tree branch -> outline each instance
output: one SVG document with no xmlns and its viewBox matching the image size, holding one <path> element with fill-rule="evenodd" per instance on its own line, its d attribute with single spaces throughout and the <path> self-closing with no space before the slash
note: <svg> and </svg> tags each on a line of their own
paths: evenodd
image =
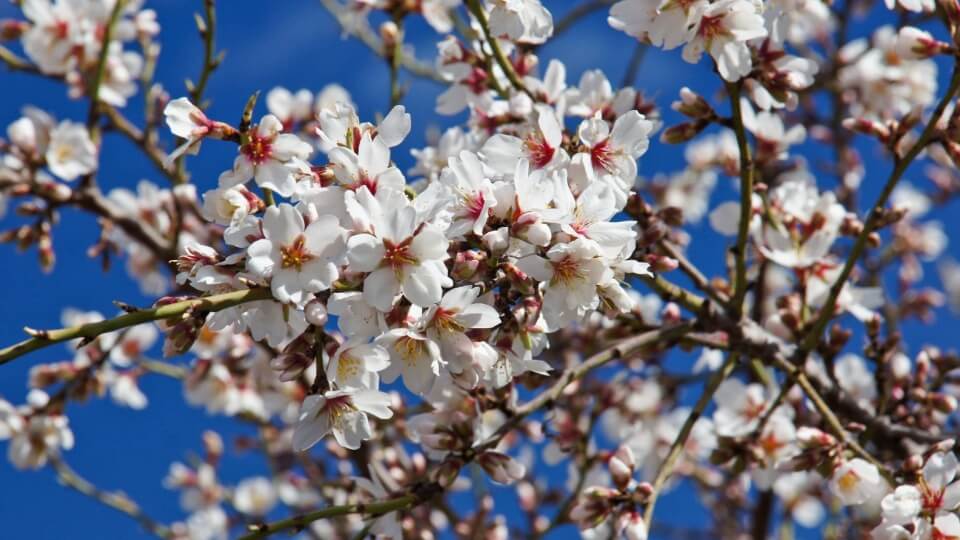
<svg viewBox="0 0 960 540">
<path fill-rule="evenodd" d="M 713 374 L 681 428 L 670 448 L 666 457 L 659 468 L 652 484 L 653 490 L 647 502 L 644 514 L 644 522 L 648 528 L 651 523 L 658 496 L 664 485 L 671 475 L 674 467 L 696 422 L 709 404 L 720 385 L 735 369 L 739 355 L 737 353 L 730 353 L 722 367 Z"/>
<path fill-rule="evenodd" d="M 58 456 L 51 456 L 50 461 L 52 466 L 56 472 L 58 480 L 66 486 L 80 493 L 92 498 L 109 507 L 119 511 L 138 521 L 146 531 L 160 538 L 172 538 L 172 534 L 169 528 L 145 514 L 134 501 L 122 492 L 111 492 L 100 489 L 77 473 Z"/>
<path fill-rule="evenodd" d="M 733 127 L 736 136 L 739 153 L 740 181 L 740 212 L 736 245 L 734 252 L 735 262 L 735 274 L 734 295 L 731 302 L 735 317 L 740 317 L 747 288 L 746 263 L 746 255 L 749 226 L 752 210 L 753 176 L 753 166 L 750 149 L 743 121 L 740 100 L 740 88 L 739 83 L 727 83 L 726 85 L 731 103 Z"/>
<path fill-rule="evenodd" d="M 815 348 L 835 311 L 837 300 L 854 267 L 866 248 L 870 234 L 877 228 L 880 215 L 895 187 L 909 166 L 930 141 L 936 129 L 936 125 L 960 87 L 960 62 L 955 58 L 952 76 L 947 91 L 941 99 L 920 136 L 902 158 L 895 158 L 895 166 L 883 189 L 870 210 L 861 232 L 857 238 L 840 274 L 831 287 L 826 301 L 821 308 L 817 318 L 802 343 L 797 357 L 804 357 Z"/>
<path fill-rule="evenodd" d="M 34 337 L 0 350 L 0 366 L 27 353 L 58 343 L 79 338 L 92 338 L 105 333 L 148 322 L 179 316 L 191 310 L 215 312 L 248 302 L 272 298 L 269 288 L 256 288 L 239 290 L 205 297 L 194 298 L 152 308 L 135 311 L 108 320 L 55 330 L 40 330 L 26 329 Z"/>
</svg>

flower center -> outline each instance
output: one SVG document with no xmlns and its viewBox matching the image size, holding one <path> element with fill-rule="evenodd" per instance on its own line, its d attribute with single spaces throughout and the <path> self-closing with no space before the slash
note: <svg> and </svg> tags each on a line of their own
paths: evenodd
<svg viewBox="0 0 960 540">
<path fill-rule="evenodd" d="M 701 38 L 708 41 L 718 36 L 724 35 L 726 32 L 723 22 L 724 15 L 717 15 L 713 16 L 703 16 L 697 32 Z"/>
<path fill-rule="evenodd" d="M 456 311 L 449 310 L 438 307 L 430 324 L 440 333 L 462 333 L 466 328 L 456 320 Z"/>
<path fill-rule="evenodd" d="M 859 482 L 859 476 L 851 469 L 844 473 L 838 480 L 838 485 L 843 492 L 848 492 L 853 491 Z"/>
<path fill-rule="evenodd" d="M 385 263 L 389 265 L 396 273 L 400 273 L 405 266 L 419 264 L 417 258 L 413 256 L 410 250 L 410 245 L 413 238 L 408 238 L 402 242 L 395 244 L 388 240 L 383 240 L 385 250 L 384 259 Z"/>
<path fill-rule="evenodd" d="M 524 143 L 532 165 L 536 168 L 542 168 L 549 164 L 553 158 L 556 149 L 550 145 L 539 135 L 534 135 L 527 138 Z"/>
<path fill-rule="evenodd" d="M 401 358 L 404 364 L 408 367 L 414 367 L 426 354 L 426 342 L 409 336 L 403 336 L 397 340 L 394 346 Z"/>
<path fill-rule="evenodd" d="M 485 205 L 485 199 L 482 193 L 479 192 L 474 194 L 464 194 L 463 198 L 467 216 L 475 220 L 479 218 L 483 213 Z"/>
<path fill-rule="evenodd" d="M 271 157 L 272 150 L 271 141 L 257 135 L 252 135 L 248 143 L 241 147 L 241 151 L 252 164 L 261 164 Z"/>
<path fill-rule="evenodd" d="M 285 269 L 293 267 L 300 271 L 303 265 L 315 258 L 307 249 L 305 244 L 306 238 L 302 233 L 289 245 L 280 247 L 281 255 L 281 267 Z"/>
<path fill-rule="evenodd" d="M 613 171 L 613 151 L 609 139 L 606 139 L 592 148 L 590 154 L 592 163 L 595 168 L 599 168 L 611 172 Z"/>
<path fill-rule="evenodd" d="M 352 356 L 348 353 L 341 355 L 337 367 L 337 377 L 341 382 L 356 376 L 360 373 L 360 362 L 356 357 Z"/>
<path fill-rule="evenodd" d="M 133 340 L 125 340 L 121 347 L 123 353 L 129 358 L 134 358 L 140 356 L 141 349 L 140 345 L 137 341 Z"/>
<path fill-rule="evenodd" d="M 354 406 L 349 395 L 345 395 L 332 398 L 326 400 L 323 409 L 329 416 L 332 425 L 339 426 L 342 424 L 344 416 L 358 409 Z"/>
<path fill-rule="evenodd" d="M 570 257 L 565 257 L 557 261 L 553 262 L 554 275 L 550 283 L 554 285 L 560 284 L 567 285 L 573 282 L 584 278 L 581 266 L 579 261 Z"/>
</svg>

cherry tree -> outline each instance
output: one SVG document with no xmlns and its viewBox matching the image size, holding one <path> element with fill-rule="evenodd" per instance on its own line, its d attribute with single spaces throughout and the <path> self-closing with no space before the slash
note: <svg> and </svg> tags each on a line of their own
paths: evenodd
<svg viewBox="0 0 960 540">
<path fill-rule="evenodd" d="M 37 253 L 40 271 L 54 266 L 58 213 L 68 207 L 90 215 L 102 229 L 89 255 L 120 259 L 154 305 L 136 306 L 118 299 L 116 316 L 64 305 L 62 329 L 25 328 L 25 339 L 0 350 L 0 364 L 31 361 L 28 353 L 63 342 L 65 360 L 31 367 L 26 395 L 0 398 L 0 435 L 13 468 L 52 468 L 62 483 L 134 519 L 150 534 L 169 539 L 263 538 L 293 534 L 306 538 L 561 538 L 579 533 L 583 538 L 793 538 L 801 528 L 823 538 L 960 539 L 960 485 L 955 445 L 960 355 L 914 338 L 903 323 L 954 324 L 944 304 L 960 309 L 960 264 L 950 258 L 945 226 L 934 217 L 960 193 L 959 1 L 588 0 L 557 18 L 541 0 L 320 1 L 349 39 L 358 39 L 383 63 L 389 108 L 362 112 L 336 82 L 314 92 L 273 87 L 250 96 L 242 110 L 214 112 L 205 88 L 225 58 L 217 45 L 215 0 L 205 0 L 195 19 L 204 50 L 202 72 L 184 88 L 167 88 L 153 80 L 163 34 L 154 10 L 142 0 L 18 0 L 21 18 L 0 21 L 0 59 L 14 76 L 62 83 L 65 98 L 88 104 L 85 118 L 59 118 L 27 102 L 0 142 L 0 206 L 27 218 L 5 217 L 2 240 Z M 192 410 L 230 418 L 247 427 L 270 476 L 224 477 L 218 467 L 227 447 L 217 432 L 203 434 L 201 458 L 174 463 L 157 485 L 180 494 L 183 520 L 164 524 L 125 494 L 100 488 L 69 465 L 70 451 L 86 434 L 70 429 L 71 404 L 109 396 L 116 406 L 143 410 L 151 400 L 138 383 L 147 376 L 177 379 Z M 625 33 L 637 43 L 619 88 L 597 69 L 569 81 L 564 62 L 541 49 L 599 9 L 607 12 L 608 32 Z M 632 85 L 650 47 L 703 70 L 706 82 L 676 81 L 673 96 L 653 96 Z M 106 136 L 128 139 L 153 167 L 135 188 L 100 189 L 98 170 L 118 153 Z M 708 528 L 680 528 L 656 513 L 657 501 L 673 492 L 695 501 L 709 516 Z M 442 86 L 432 118 L 412 118 L 404 105 L 408 78 L 425 77 Z M 236 152 L 212 187 L 195 184 L 189 170 L 215 145 Z M 415 165 L 405 171 L 396 163 L 406 137 L 440 117 L 451 126 L 411 153 Z M 436 50 L 427 58 L 411 48 L 404 24 L 421 17 L 435 34 Z M 683 145 L 683 168 L 666 171 L 651 154 L 668 145 Z M 698 232 L 710 227 L 725 242 L 693 249 Z M 144 119 L 135 119 L 126 105 L 135 98 L 146 102 Z M 471 488 L 478 497 L 467 509 L 450 501 Z M 496 497 L 485 490 L 489 482 L 511 487 Z"/>
</svg>

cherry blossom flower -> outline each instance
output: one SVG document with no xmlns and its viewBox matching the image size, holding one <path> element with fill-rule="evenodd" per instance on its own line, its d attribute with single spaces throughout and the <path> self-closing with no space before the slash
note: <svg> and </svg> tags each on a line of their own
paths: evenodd
<svg viewBox="0 0 960 540">
<path fill-rule="evenodd" d="M 637 175 L 636 159 L 645 153 L 649 145 L 649 135 L 653 128 L 653 124 L 636 111 L 630 111 L 617 118 L 611 131 L 606 121 L 596 118 L 585 120 L 578 129 L 578 137 L 588 148 L 589 159 L 585 161 L 588 177 L 594 177 L 603 174 L 611 174 L 631 183 Z"/>
<path fill-rule="evenodd" d="M 426 307 L 439 301 L 442 295 L 442 287 L 452 285 L 443 262 L 447 257 L 446 242 L 441 230 L 426 220 L 428 216 L 420 213 L 401 192 L 380 188 L 375 196 L 364 186 L 354 194 L 348 194 L 348 207 L 355 220 L 365 222 L 367 232 L 353 235 L 348 240 L 348 267 L 353 272 L 370 272 L 364 280 L 363 299 L 381 311 L 390 311 L 396 295 L 401 294 L 417 306 Z"/>
<path fill-rule="evenodd" d="M 763 386 L 755 383 L 747 385 L 738 379 L 732 378 L 724 381 L 718 388 L 715 397 L 717 408 L 713 418 L 717 434 L 721 436 L 734 437 L 745 435 L 754 430 L 770 405 Z"/>
<path fill-rule="evenodd" d="M 831 492 L 837 496 L 842 505 L 858 505 L 869 499 L 872 495 L 883 488 L 883 481 L 876 466 L 860 458 L 854 458 L 842 463 L 833 473 L 830 480 Z"/>
<path fill-rule="evenodd" d="M 508 0 L 493 3 L 493 7 L 489 14 L 489 25 L 494 36 L 518 42 L 533 44 L 541 44 L 553 34 L 553 21 L 550 12 L 543 6 L 539 0 Z"/>
<path fill-rule="evenodd" d="M 292 195 L 296 184 L 296 172 L 298 168 L 298 160 L 306 160 L 313 151 L 310 145 L 293 134 L 282 133 L 283 125 L 274 115 L 265 115 L 257 126 L 245 135 L 246 139 L 240 147 L 239 154 L 234 162 L 233 169 L 225 172 L 220 177 L 220 187 L 227 187 L 243 184 L 252 179 L 262 188 L 269 189 L 284 197 Z"/>
<path fill-rule="evenodd" d="M 453 221 L 447 232 L 452 238 L 471 232 L 476 235 L 482 235 L 492 209 L 497 203 L 492 182 L 484 172 L 484 166 L 475 153 L 463 150 L 458 157 L 454 156 L 449 157 L 449 165 L 440 175 L 439 182 L 447 187 L 454 199 L 456 205 L 453 211 Z"/>
<path fill-rule="evenodd" d="M 327 379 L 341 388 L 377 389 L 379 385 L 379 377 L 378 372 L 382 371 L 390 365 L 390 356 L 384 348 L 375 344 L 369 344 L 354 338 L 339 346 L 326 367 Z"/>
<path fill-rule="evenodd" d="M 59 414 L 33 414 L 23 422 L 23 426 L 14 431 L 10 439 L 8 450 L 8 457 L 14 466 L 20 469 L 38 469 L 45 465 L 51 456 L 58 456 L 62 450 L 70 450 L 74 444 L 74 436 L 69 426 L 69 421 L 66 416 Z"/>
<path fill-rule="evenodd" d="M 337 265 L 343 256 L 345 248 L 344 235 L 336 218 L 332 216 L 323 216 L 308 225 L 304 221 L 303 216 L 293 207 L 287 204 L 267 208 L 263 221 L 263 233 L 265 237 L 251 244 L 247 249 L 249 256 L 247 264 L 251 271 L 264 278 L 269 277 L 274 297 L 282 303 L 304 304 L 308 299 L 308 293 L 320 292 L 329 288 L 339 275 Z"/>
<path fill-rule="evenodd" d="M 763 19 L 758 10 L 758 5 L 749 0 L 722 0 L 709 4 L 702 4 L 702 10 L 698 14 L 690 31 L 691 36 L 683 51 L 683 58 L 690 63 L 697 63 L 705 49 L 715 60 L 720 75 L 727 81 L 737 81 L 750 73 L 752 66 L 748 41 L 766 36 L 767 32 Z"/>
<path fill-rule="evenodd" d="M 376 339 L 375 343 L 387 351 L 390 358 L 390 365 L 380 373 L 385 382 L 389 383 L 394 381 L 401 376 L 405 385 L 411 391 L 418 394 L 425 394 L 429 392 L 440 373 L 440 366 L 446 362 L 441 358 L 441 351 L 438 344 L 425 336 L 411 330 L 403 328 L 395 328 L 382 334 Z"/>
<path fill-rule="evenodd" d="M 93 172 L 98 166 L 97 148 L 91 139 L 87 130 L 83 125 L 69 121 L 63 121 L 51 131 L 49 143 L 45 154 L 47 165 L 54 174 L 67 181 L 71 181 L 83 175 Z"/>
<path fill-rule="evenodd" d="M 562 129 L 553 110 L 548 107 L 537 107 L 537 128 L 529 133 L 522 139 L 513 135 L 497 134 L 489 138 L 483 146 L 481 152 L 489 166 L 501 174 L 514 174 L 519 159 L 526 159 L 532 169 L 550 168 L 557 165 L 565 160 L 566 154 L 560 146 L 562 141 Z"/>
<path fill-rule="evenodd" d="M 470 286 L 463 286 L 448 290 L 438 304 L 430 308 L 423 316 L 423 325 L 429 338 L 439 344 L 441 353 L 453 373 L 460 373 L 469 368 L 478 368 L 481 373 L 493 362 L 497 354 L 492 347 L 485 342 L 472 340 L 467 333 L 475 329 L 488 329 L 500 325 L 500 316 L 493 307 L 478 301 L 480 289 Z"/>
<path fill-rule="evenodd" d="M 610 271 L 602 259 L 601 254 L 596 244 L 584 238 L 579 238 L 567 244 L 557 244 L 550 248 L 546 258 L 534 254 L 518 260 L 517 264 L 520 269 L 544 285 L 544 316 L 549 328 L 556 328 L 581 315 L 584 310 L 596 308 L 599 302 L 596 285 L 604 281 Z"/>
<path fill-rule="evenodd" d="M 233 506 L 241 513 L 252 516 L 266 516 L 277 503 L 277 493 L 272 482 L 264 477 L 252 477 L 244 480 L 237 485 L 233 494 Z"/>
<path fill-rule="evenodd" d="M 199 152 L 201 140 L 212 133 L 215 126 L 200 109 L 190 102 L 188 98 L 182 97 L 171 101 L 164 107 L 164 113 L 166 124 L 174 135 L 186 141 L 167 156 L 165 164 L 169 167 L 172 162 L 185 153 L 195 153 Z"/>
<path fill-rule="evenodd" d="M 304 399 L 293 437 L 293 447 L 295 451 L 302 452 L 313 446 L 328 434 L 332 432 L 338 444 L 347 449 L 357 449 L 363 441 L 369 439 L 374 435 L 368 419 L 368 414 L 384 420 L 393 417 L 393 412 L 390 408 L 391 400 L 389 395 L 376 390 L 362 389 L 329 390 L 321 395 L 310 395 Z"/>
</svg>

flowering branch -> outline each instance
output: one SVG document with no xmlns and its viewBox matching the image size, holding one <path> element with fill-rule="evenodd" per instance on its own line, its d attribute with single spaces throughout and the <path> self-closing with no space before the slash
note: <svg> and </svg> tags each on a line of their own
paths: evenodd
<svg viewBox="0 0 960 540">
<path fill-rule="evenodd" d="M 537 100 L 533 94 L 526 86 L 517 74 L 512 64 L 503 51 L 497 39 L 491 32 L 490 25 L 483 7 L 480 0 L 467 0 L 467 5 L 468 9 L 480 25 L 483 36 L 490 49 L 494 59 L 514 88 L 529 96 L 533 100 Z"/>
<path fill-rule="evenodd" d="M 343 30 L 357 38 L 376 54 L 384 58 L 388 57 L 388 52 L 381 39 L 376 36 L 369 28 L 360 27 L 352 23 L 347 19 L 351 16 L 344 7 L 340 6 L 335 0 L 319 0 L 324 8 L 332 15 Z M 448 81 L 431 66 L 416 59 L 401 54 L 400 64 L 409 72 L 420 77 L 446 84 Z"/>
<path fill-rule="evenodd" d="M 829 322 L 833 318 L 838 299 L 848 280 L 853 269 L 865 250 L 872 235 L 877 227 L 887 202 L 896 186 L 912 162 L 924 149 L 932 139 L 937 129 L 937 125 L 946 109 L 960 89 L 960 64 L 956 58 L 948 87 L 931 116 L 927 124 L 916 141 L 902 157 L 894 156 L 895 165 L 881 192 L 870 209 L 862 230 L 856 239 L 839 275 L 831 286 L 826 300 L 817 318 L 801 343 L 798 354 L 804 357 L 815 348 Z"/>
<path fill-rule="evenodd" d="M 256 288 L 233 291 L 204 297 L 190 299 L 159 306 L 149 309 L 137 310 L 108 320 L 67 328 L 52 330 L 25 329 L 33 337 L 0 350 L 0 366 L 20 356 L 53 344 L 79 338 L 91 339 L 102 334 L 148 322 L 178 317 L 190 311 L 200 311 L 215 312 L 248 302 L 270 298 L 269 289 Z"/>
<path fill-rule="evenodd" d="M 200 75 L 196 84 L 190 83 L 188 87 L 192 101 L 203 106 L 203 97 L 210 77 L 223 61 L 224 55 L 222 51 L 218 56 L 215 49 L 216 13 L 215 0 L 204 0 L 204 16 L 195 15 L 196 26 L 203 41 L 204 52 L 203 63 Z"/>
<path fill-rule="evenodd" d="M 747 290 L 747 269 L 746 260 L 747 244 L 752 208 L 753 184 L 754 169 L 749 145 L 746 135 L 740 101 L 740 88 L 738 84 L 728 82 L 726 86 L 731 104 L 733 127 L 736 136 L 739 156 L 740 182 L 740 211 L 736 244 L 734 249 L 735 265 L 735 273 L 734 294 L 731 301 L 734 312 L 739 316 Z"/>
<path fill-rule="evenodd" d="M 301 530 L 314 521 L 352 514 L 361 514 L 372 517 L 379 516 L 388 513 L 408 509 L 427 501 L 438 493 L 439 487 L 435 484 L 424 484 L 418 491 L 386 500 L 367 503 L 359 503 L 335 506 L 266 524 L 259 524 L 251 525 L 249 533 L 241 537 L 241 540 L 253 540 L 265 538 L 275 533 L 290 530 Z"/>
</svg>

